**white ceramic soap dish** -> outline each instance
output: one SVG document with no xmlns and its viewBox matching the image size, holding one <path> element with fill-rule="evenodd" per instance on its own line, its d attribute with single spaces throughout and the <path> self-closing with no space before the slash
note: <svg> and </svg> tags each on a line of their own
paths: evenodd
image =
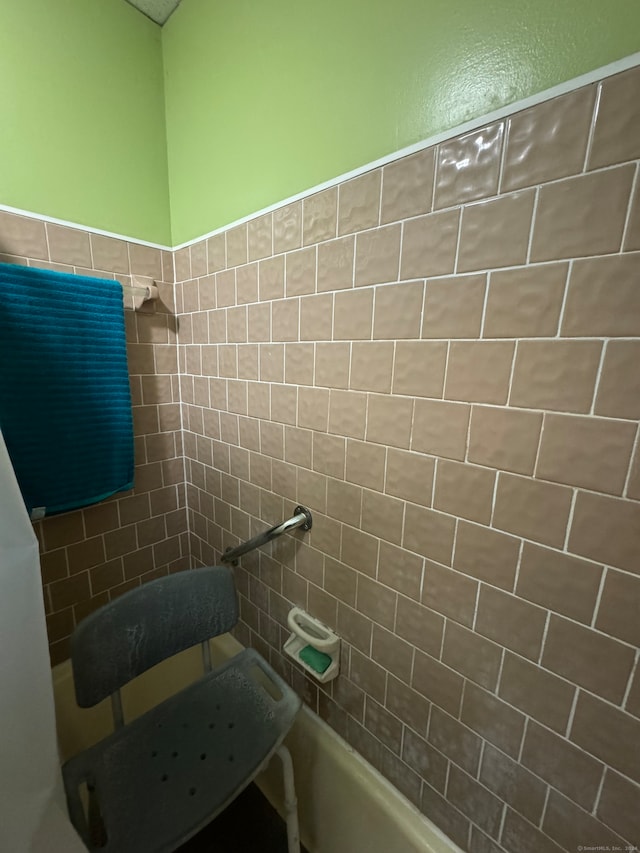
<svg viewBox="0 0 640 853">
<path fill-rule="evenodd" d="M 336 677 L 339 671 L 340 638 L 325 626 L 300 608 L 296 607 L 288 613 L 288 625 L 292 632 L 284 646 L 285 653 L 294 660 L 316 679 L 322 683 L 328 682 Z"/>
</svg>

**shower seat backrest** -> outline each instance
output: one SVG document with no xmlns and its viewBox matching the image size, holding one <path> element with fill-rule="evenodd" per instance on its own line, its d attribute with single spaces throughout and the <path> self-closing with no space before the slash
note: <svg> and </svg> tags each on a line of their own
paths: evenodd
<svg viewBox="0 0 640 853">
<path fill-rule="evenodd" d="M 71 655 L 77 704 L 81 707 L 91 707 L 116 692 L 134 678 L 172 655 L 231 630 L 238 620 L 238 606 L 233 576 L 227 567 L 217 566 L 176 573 L 130 591 L 87 617 L 76 629 L 72 637 Z"/>
</svg>

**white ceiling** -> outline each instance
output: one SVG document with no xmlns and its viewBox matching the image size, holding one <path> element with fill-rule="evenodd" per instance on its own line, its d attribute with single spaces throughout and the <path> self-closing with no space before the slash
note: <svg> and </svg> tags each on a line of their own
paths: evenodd
<svg viewBox="0 0 640 853">
<path fill-rule="evenodd" d="M 135 7 L 152 20 L 162 26 L 168 19 L 180 2 L 180 0 L 128 0 L 129 3 Z"/>
</svg>

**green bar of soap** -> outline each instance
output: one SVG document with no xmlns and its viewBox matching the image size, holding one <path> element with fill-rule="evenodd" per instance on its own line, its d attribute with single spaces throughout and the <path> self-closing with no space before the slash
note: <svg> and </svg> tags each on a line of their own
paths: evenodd
<svg viewBox="0 0 640 853">
<path fill-rule="evenodd" d="M 316 649 L 309 644 L 299 651 L 299 658 L 314 670 L 320 674 L 324 673 L 328 669 L 333 659 L 328 655 Z"/>
</svg>

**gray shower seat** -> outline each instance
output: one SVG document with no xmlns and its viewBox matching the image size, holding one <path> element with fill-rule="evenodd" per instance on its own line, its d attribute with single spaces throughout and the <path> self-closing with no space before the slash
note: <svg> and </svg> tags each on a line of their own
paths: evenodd
<svg viewBox="0 0 640 853">
<path fill-rule="evenodd" d="M 70 817 L 88 849 L 114 853 L 170 853 L 217 816 L 258 774 L 276 752 L 286 751 L 282 743 L 300 707 L 300 699 L 255 650 L 249 648 L 129 723 L 118 725 L 121 709 L 118 697 L 114 702 L 115 732 L 64 764 L 63 774 Z M 231 571 L 221 566 L 174 574 L 145 584 L 98 610 L 77 627 L 72 639 L 72 659 L 78 704 L 87 708 L 109 695 L 119 697 L 119 689 L 132 678 L 175 653 L 231 629 L 239 617 Z M 297 814 L 288 824 L 290 852 L 298 849 Z M 295 806 L 292 775 L 288 782 L 288 807 Z M 90 806 L 83 805 L 82 786 L 88 787 Z M 282 756 L 286 774 L 291 758 Z M 208 644 L 203 655 L 207 669 Z"/>
</svg>

